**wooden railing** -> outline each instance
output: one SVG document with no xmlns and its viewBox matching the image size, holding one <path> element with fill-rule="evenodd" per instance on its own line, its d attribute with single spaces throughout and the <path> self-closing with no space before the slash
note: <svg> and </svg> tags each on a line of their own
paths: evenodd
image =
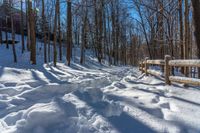
<svg viewBox="0 0 200 133">
<path fill-rule="evenodd" d="M 200 60 L 172 60 L 170 56 L 168 55 L 166 55 L 164 60 L 150 60 L 147 58 L 145 58 L 145 60 L 141 62 L 140 61 L 139 70 L 143 73 L 148 76 L 149 74 L 151 75 L 164 77 L 165 79 L 165 83 L 170 86 L 171 82 L 176 82 L 185 84 L 189 84 L 197 86 L 200 86 L 200 80 L 199 78 L 195 78 L 180 76 L 173 76 L 172 73 L 172 68 L 177 67 L 175 68 L 179 67 L 190 68 L 188 67 L 200 68 Z M 156 65 L 161 67 L 161 71 L 158 71 L 150 69 L 150 65 Z"/>
</svg>

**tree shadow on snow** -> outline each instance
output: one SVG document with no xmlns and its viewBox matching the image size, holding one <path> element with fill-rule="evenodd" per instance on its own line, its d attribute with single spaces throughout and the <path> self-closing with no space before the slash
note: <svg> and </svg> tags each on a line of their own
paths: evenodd
<svg viewBox="0 0 200 133">
<path fill-rule="evenodd" d="M 122 112 L 120 116 L 114 116 L 107 118 L 112 125 L 121 133 L 154 133 L 156 132 L 152 130 L 152 129 L 145 125 L 141 122 L 135 119 L 125 112 Z"/>
<path fill-rule="evenodd" d="M 163 91 L 163 93 L 159 92 L 155 92 L 150 90 L 139 88 L 135 88 L 138 90 L 149 93 L 153 93 L 153 94 L 167 98 L 169 98 L 176 99 L 176 100 L 184 102 L 195 105 L 196 106 L 200 106 L 200 103 L 198 103 L 184 99 L 179 97 L 173 96 L 166 96 L 164 93 Z"/>
<path fill-rule="evenodd" d="M 138 84 L 136 85 L 140 84 L 150 86 L 148 85 L 153 86 L 163 86 L 167 85 L 165 84 L 163 79 L 161 78 L 155 78 L 161 81 L 159 82 L 161 83 L 147 83 L 140 81 L 126 80 L 128 82 L 132 84 Z M 178 87 L 183 89 L 183 87 L 181 87 L 181 86 L 177 84 L 173 84 L 174 87 Z"/>
<path fill-rule="evenodd" d="M 146 129 L 145 125 L 142 127 L 143 126 L 142 124 L 138 125 L 136 125 L 140 123 L 140 122 L 133 124 L 135 122 L 129 120 L 129 118 L 126 119 L 126 115 L 129 115 L 127 114 L 122 113 L 120 117 L 119 115 L 120 118 L 115 117 L 110 120 L 113 125 L 116 125 L 116 128 L 119 127 L 117 128 L 122 127 L 119 129 L 117 129 L 123 133 L 134 133 L 134 132 L 138 133 L 143 132 L 147 133 L 150 132 L 155 132 L 151 130 L 146 130 L 149 128 L 147 127 Z M 111 100 L 111 99 L 115 101 L 122 101 L 127 104 L 131 106 L 133 106 L 145 112 L 150 115 L 159 119 L 164 119 L 164 115 L 160 108 L 149 108 L 144 106 L 137 102 L 133 99 L 125 97 L 115 95 L 111 94 L 110 94 L 106 96 L 106 97 Z M 181 132 L 186 133 L 190 130 L 187 129 L 191 129 L 195 131 L 198 129 L 195 129 L 183 121 L 180 120 L 176 118 L 173 119 L 175 120 L 170 120 L 172 124 L 173 123 L 181 128 Z M 198 106 L 200 106 L 200 104 L 195 102 L 189 101 L 185 99 L 173 96 L 169 97 L 173 99 L 174 99 L 191 104 Z M 148 90 L 144 91 L 150 93 L 152 93 L 158 95 L 158 93 L 156 92 L 152 92 Z M 135 127 L 130 126 L 129 128 L 130 124 L 134 126 L 135 125 L 137 126 Z M 131 132 L 127 131 L 127 129 L 131 129 Z M 160 94 L 164 97 L 169 98 L 162 94 Z M 144 128 L 141 130 L 140 128 Z M 108 119 L 110 119 L 109 117 Z M 130 123 L 132 122 L 132 124 Z"/>
<path fill-rule="evenodd" d="M 149 85 L 154 86 L 165 85 L 165 83 L 164 82 L 158 83 L 152 83 L 154 84 L 150 83 L 146 83 L 138 81 L 129 80 L 125 80 L 128 82 L 132 84 L 138 84 Z"/>
<path fill-rule="evenodd" d="M 116 101 L 122 101 L 127 104 L 131 106 L 132 106 L 136 107 L 152 116 L 157 118 L 159 119 L 163 119 L 164 117 L 164 116 L 160 108 L 153 108 L 145 107 L 143 103 L 139 102 L 137 102 L 133 99 L 125 97 L 115 95 L 111 94 L 110 94 L 106 96 L 108 99 Z"/>
<path fill-rule="evenodd" d="M 103 97 L 102 94 L 98 93 L 99 95 L 95 96 L 98 98 L 96 99 L 100 98 L 100 99 L 96 101 L 94 102 L 91 95 L 87 92 L 82 92 L 78 91 L 74 93 L 79 99 L 83 101 L 92 108 L 94 112 L 103 117 L 120 133 L 156 133 L 152 129 L 138 120 L 131 116 L 126 112 L 124 112 L 122 108 L 119 107 L 118 103 L 111 103 L 102 99 L 101 98 Z M 120 112 L 121 113 L 116 113 L 116 112 Z"/>
</svg>

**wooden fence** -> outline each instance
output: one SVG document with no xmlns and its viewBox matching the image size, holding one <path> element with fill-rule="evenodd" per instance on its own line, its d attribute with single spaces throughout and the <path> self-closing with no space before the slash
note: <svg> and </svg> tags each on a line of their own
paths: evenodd
<svg viewBox="0 0 200 133">
<path fill-rule="evenodd" d="M 139 70 L 143 73 L 144 73 L 148 76 L 150 74 L 156 76 L 161 76 L 165 78 L 165 83 L 170 86 L 171 82 L 176 82 L 180 83 L 189 84 L 197 86 L 200 86 L 200 80 L 199 78 L 195 78 L 180 76 L 173 76 L 172 73 L 174 67 L 179 67 L 190 68 L 194 67 L 195 68 L 200 68 L 200 60 L 172 60 L 170 56 L 168 55 L 166 55 L 164 60 L 150 60 L 147 58 L 145 58 L 145 60 L 141 62 L 140 61 Z M 158 71 L 150 69 L 150 65 L 155 65 L 160 66 L 161 70 L 162 71 Z"/>
</svg>

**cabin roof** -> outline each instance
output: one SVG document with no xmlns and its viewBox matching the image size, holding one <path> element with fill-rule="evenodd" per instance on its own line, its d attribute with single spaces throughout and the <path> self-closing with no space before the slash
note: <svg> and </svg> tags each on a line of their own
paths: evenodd
<svg viewBox="0 0 200 133">
<path fill-rule="evenodd" d="M 9 12 L 9 10 L 7 6 L 3 4 L 1 5 L 0 6 L 0 17 L 5 17 L 10 15 Z M 17 14 L 21 14 L 21 10 L 17 9 L 18 8 L 11 7 L 13 12 L 16 14 L 17 12 Z M 23 11 L 23 15 L 25 16 L 26 15 Z"/>
</svg>

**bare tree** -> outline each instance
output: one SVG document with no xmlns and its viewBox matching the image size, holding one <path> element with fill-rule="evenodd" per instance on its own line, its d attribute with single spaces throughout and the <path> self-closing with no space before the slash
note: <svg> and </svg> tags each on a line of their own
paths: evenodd
<svg viewBox="0 0 200 133">
<path fill-rule="evenodd" d="M 36 64 L 36 42 L 35 27 L 35 13 L 32 8 L 32 1 L 28 0 L 28 12 L 29 16 L 28 14 L 29 18 L 29 27 L 31 32 L 30 33 L 30 60 L 32 64 Z"/>
<path fill-rule="evenodd" d="M 25 50 L 24 39 L 24 19 L 23 6 L 23 0 L 21 0 L 21 36 L 22 48 L 22 52 L 23 54 Z"/>
<path fill-rule="evenodd" d="M 81 47 L 81 51 L 80 64 L 83 64 L 85 61 L 85 48 L 87 44 L 87 23 L 88 17 L 87 19 L 88 13 L 87 7 L 83 7 L 84 9 L 83 8 L 84 12 L 83 17 L 82 32 L 82 36 Z M 84 5 L 87 5 L 87 0 L 85 2 L 86 4 Z"/>
<path fill-rule="evenodd" d="M 53 49 L 54 53 L 53 51 L 54 55 L 54 61 L 53 59 L 54 64 L 55 68 L 56 67 L 57 59 L 57 45 L 56 47 L 57 41 L 57 36 L 56 38 L 57 34 L 57 20 L 58 12 L 59 4 L 59 0 L 56 0 L 55 16 L 54 19 L 54 36 Z"/>
<path fill-rule="evenodd" d="M 71 4 L 71 0 L 67 0 L 67 57 L 66 57 L 68 62 L 68 66 L 70 66 L 71 57 L 72 53 L 72 17 Z"/>
<path fill-rule="evenodd" d="M 9 0 L 10 12 L 11 28 L 12 34 L 12 47 L 14 60 L 15 64 L 17 62 L 17 58 L 15 46 L 15 34 L 14 23 L 13 16 L 12 5 L 13 1 L 11 0 Z"/>
<path fill-rule="evenodd" d="M 59 46 L 59 58 L 61 62 L 62 60 L 62 41 L 61 38 L 62 40 L 61 35 L 61 23 L 60 16 L 61 18 L 60 13 L 60 0 L 57 2 L 59 2 L 58 7 L 58 32 Z"/>
<path fill-rule="evenodd" d="M 44 62 L 47 63 L 47 46 L 46 39 L 47 41 L 46 33 L 46 29 L 47 31 L 46 26 L 46 22 L 45 11 L 45 7 L 44 0 L 42 0 L 42 26 L 44 41 Z"/>
<path fill-rule="evenodd" d="M 185 0 L 185 4 L 184 2 L 185 8 L 185 15 L 184 19 L 185 17 L 184 27 L 185 31 L 184 40 L 185 38 L 184 43 L 184 59 L 188 59 L 189 57 L 189 52 L 188 54 L 189 50 L 189 39 L 190 33 L 189 29 L 190 31 L 189 26 L 189 9 L 188 0 Z M 187 77 L 188 75 L 188 70 L 189 69 L 185 68 L 184 73 Z"/>
<path fill-rule="evenodd" d="M 193 15 L 194 23 L 195 31 L 194 33 L 197 46 L 197 55 L 200 60 L 200 22 L 199 24 L 200 20 L 200 16 L 199 18 L 200 14 L 200 1 L 198 0 L 192 0 L 193 11 Z M 200 69 L 199 67 L 198 72 L 199 72 L 198 76 L 200 79 Z"/>
</svg>

